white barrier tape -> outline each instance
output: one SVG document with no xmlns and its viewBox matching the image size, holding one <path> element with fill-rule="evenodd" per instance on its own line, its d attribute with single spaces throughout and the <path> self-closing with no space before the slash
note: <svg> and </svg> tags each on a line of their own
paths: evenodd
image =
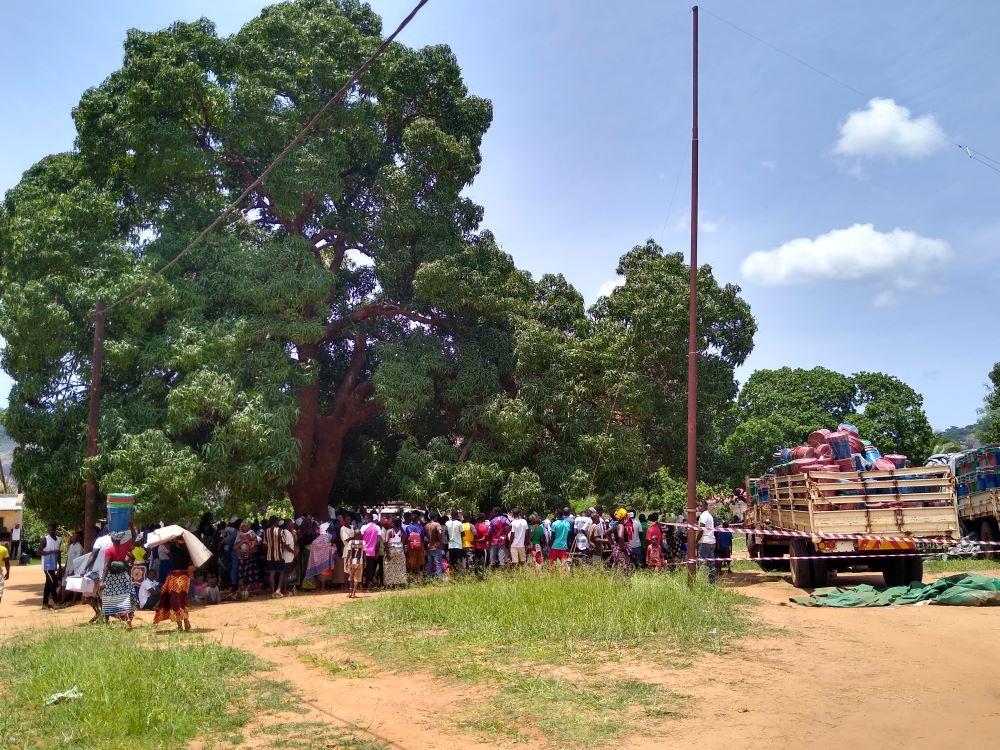
<svg viewBox="0 0 1000 750">
<path fill-rule="evenodd" d="M 965 552 L 943 553 L 930 553 L 891 551 L 873 552 L 865 554 L 846 554 L 832 553 L 824 555 L 798 556 L 793 558 L 789 556 L 773 557 L 733 558 L 702 558 L 688 559 L 684 562 L 705 564 L 709 562 L 746 562 L 755 563 L 763 561 L 787 561 L 796 560 L 867 559 L 905 557 L 939 558 L 943 555 L 949 557 L 969 556 L 991 554 L 989 550 L 978 550 Z"/>
<path fill-rule="evenodd" d="M 750 529 L 742 527 L 731 527 L 725 530 L 751 535 L 842 540 L 882 541 L 895 542 L 919 542 L 933 544 L 944 544 L 951 545 L 961 541 L 961 537 L 884 536 L 867 534 L 843 534 L 823 532 L 812 532 L 770 529 Z M 659 522 L 661 526 L 669 526 L 698 530 L 700 526 L 685 523 Z M 1000 541 L 977 541 L 976 544 L 985 545 L 1000 545 Z"/>
</svg>

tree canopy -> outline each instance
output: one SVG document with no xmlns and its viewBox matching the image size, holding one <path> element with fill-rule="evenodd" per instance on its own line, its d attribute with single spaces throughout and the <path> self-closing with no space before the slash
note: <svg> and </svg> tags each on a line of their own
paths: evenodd
<svg viewBox="0 0 1000 750">
<path fill-rule="evenodd" d="M 288 495 L 296 512 L 325 515 L 328 505 L 370 505 L 397 498 L 416 504 L 523 507 L 634 501 L 674 508 L 685 466 L 688 272 L 683 256 L 649 240 L 622 254 L 617 270 L 624 283 L 590 307 L 561 273 L 534 277 L 519 268 L 482 223 L 483 210 L 464 194 L 481 167 L 481 142 L 493 116 L 489 101 L 468 91 L 455 55 L 444 44 L 412 49 L 395 42 L 298 148 L 254 191 L 242 211 L 136 297 L 109 309 L 98 459 L 91 465 L 104 492 L 134 490 L 140 520 L 182 519 L 207 508 L 228 514 L 257 511 Z M 259 174 L 382 41 L 381 20 L 357 0 L 295 0 L 270 6 L 234 34 L 221 37 L 208 19 L 127 34 L 122 67 L 85 93 L 74 111 L 77 134 L 74 150 L 44 158 L 28 170 L 0 205 L 0 333 L 7 342 L 1 362 L 14 381 L 4 423 L 17 445 L 12 469 L 34 510 L 56 521 L 78 521 L 82 504 L 92 308 L 96 299 L 116 300 L 174 256 Z M 919 457 L 931 440 L 918 393 L 891 376 L 865 372 L 849 377 L 823 369 L 759 371 L 738 391 L 735 372 L 751 351 L 757 326 L 739 287 L 718 281 L 709 265 L 699 268 L 699 469 L 711 481 L 729 481 L 768 461 L 774 446 L 800 441 L 808 430 L 850 417 L 881 447 Z"/>
<path fill-rule="evenodd" d="M 750 474 L 760 474 L 771 462 L 771 455 L 777 448 L 802 444 L 809 432 L 821 427 L 834 428 L 843 421 L 855 424 L 864 438 L 878 447 L 883 454 L 902 453 L 918 464 L 928 456 L 934 440 L 934 435 L 923 409 L 923 397 L 896 377 L 881 373 L 862 372 L 849 376 L 821 367 L 806 370 L 787 368 L 773 370 L 760 370 L 753 372 L 740 391 L 735 412 L 737 422 L 726 439 L 723 448 L 737 470 Z"/>
<path fill-rule="evenodd" d="M 981 418 L 976 427 L 976 437 L 985 444 L 1000 444 L 1000 361 L 994 365 L 989 374 L 989 384 L 983 407 L 981 411 Z"/>
</svg>

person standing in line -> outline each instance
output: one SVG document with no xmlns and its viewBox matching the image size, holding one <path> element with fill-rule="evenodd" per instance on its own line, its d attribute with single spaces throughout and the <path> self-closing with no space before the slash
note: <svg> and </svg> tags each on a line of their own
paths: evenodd
<svg viewBox="0 0 1000 750">
<path fill-rule="evenodd" d="M 426 561 L 424 542 L 424 527 L 420 524 L 416 513 L 411 513 L 404 516 L 405 525 L 403 529 L 406 547 L 407 572 L 416 578 L 424 572 Z"/>
<path fill-rule="evenodd" d="M 59 567 L 61 542 L 57 532 L 57 524 L 49 524 L 47 533 L 42 542 L 39 552 L 45 577 L 42 604 L 43 608 L 52 609 L 53 605 L 49 601 L 55 602 L 58 590 L 58 583 L 57 572 Z"/>
<path fill-rule="evenodd" d="M 629 534 L 628 512 L 623 508 L 618 508 L 614 514 L 615 525 L 610 529 L 611 537 L 610 563 L 613 568 L 626 572 L 630 569 Z"/>
<path fill-rule="evenodd" d="M 293 593 L 290 585 L 291 575 L 295 568 L 297 556 L 297 537 L 294 522 L 286 519 L 281 525 L 281 553 L 283 566 L 281 574 L 281 590 L 283 594 L 289 595 Z"/>
<path fill-rule="evenodd" d="M 432 578 L 437 578 L 443 575 L 442 561 L 444 556 L 444 532 L 439 520 L 439 515 L 436 510 L 429 513 L 429 521 L 425 528 L 427 555 L 427 573 Z"/>
<path fill-rule="evenodd" d="M 662 570 L 663 565 L 662 533 L 658 521 L 659 517 L 657 513 L 654 513 L 649 516 L 646 534 L 646 566 L 656 571 Z"/>
<path fill-rule="evenodd" d="M 708 509 L 707 501 L 702 500 L 697 504 L 700 514 L 698 522 L 699 528 L 697 532 L 698 536 L 698 542 L 697 551 L 699 559 L 707 561 L 709 584 L 715 583 L 716 577 L 715 550 L 716 539 L 714 518 Z"/>
<path fill-rule="evenodd" d="M 478 575 L 482 576 L 488 564 L 489 524 L 485 513 L 479 513 L 475 527 L 474 553 L 475 567 Z"/>
<path fill-rule="evenodd" d="M 363 574 L 363 586 L 367 589 L 372 588 L 376 580 L 378 561 L 379 541 L 380 537 L 378 524 L 369 517 L 366 523 L 362 526 L 361 535 L 365 548 L 365 564 Z"/>
<path fill-rule="evenodd" d="M 503 567 L 507 565 L 508 561 L 507 547 L 508 535 L 510 531 L 510 522 L 498 507 L 493 507 L 491 514 L 491 519 L 489 525 L 489 567 Z"/>
<path fill-rule="evenodd" d="M 453 510 L 452 517 L 445 523 L 445 532 L 447 537 L 448 559 L 450 575 L 455 576 L 461 568 L 464 558 L 462 538 L 462 530 L 463 524 L 461 518 L 462 514 L 462 510 Z"/>
<path fill-rule="evenodd" d="M 245 600 L 249 599 L 251 594 L 251 588 L 256 586 L 258 582 L 258 572 L 255 554 L 259 541 L 256 535 L 252 531 L 249 523 L 243 520 L 233 543 L 233 553 L 237 562 L 237 577 L 238 595 L 240 599 Z"/>
<path fill-rule="evenodd" d="M 638 568 L 642 566 L 642 530 L 641 523 L 635 516 L 634 511 L 629 510 L 626 522 L 629 526 L 629 554 L 633 567 Z"/>
<path fill-rule="evenodd" d="M 510 552 L 511 562 L 516 568 L 524 565 L 527 559 L 526 546 L 527 535 L 529 526 L 527 520 L 523 518 L 520 508 L 514 508 L 512 512 L 513 519 L 511 523 L 511 528 L 509 533 L 510 543 Z"/>
<path fill-rule="evenodd" d="M 269 520 L 264 532 L 264 543 L 266 550 L 266 564 L 269 586 L 273 598 L 279 598 L 283 596 L 282 589 L 284 585 L 284 574 L 285 564 L 283 560 L 282 535 L 283 530 L 277 518 L 272 516 Z"/>
<path fill-rule="evenodd" d="M 386 587 L 405 586 L 407 577 L 405 553 L 400 516 L 393 516 L 386 532 L 385 546 L 384 581 Z"/>
<path fill-rule="evenodd" d="M 11 555 L 15 560 L 19 560 L 21 551 L 21 543 L 22 529 L 20 523 L 15 523 L 11 531 Z"/>
<path fill-rule="evenodd" d="M 568 556 L 569 538 L 571 529 L 571 525 L 565 517 L 565 511 L 559 511 L 556 513 L 557 519 L 552 525 L 552 540 L 549 553 L 550 560 L 554 563 L 555 566 L 564 571 L 568 569 L 567 560 Z"/>
<path fill-rule="evenodd" d="M 536 571 L 541 570 L 544 558 L 543 553 L 544 529 L 541 524 L 541 520 L 536 513 L 532 513 L 528 518 L 529 528 L 528 535 L 529 539 L 528 544 L 528 559 L 535 567 Z"/>
<path fill-rule="evenodd" d="M 591 524 L 588 526 L 586 534 L 590 550 L 590 555 L 591 561 L 598 563 L 602 563 L 604 556 L 604 541 L 603 526 L 597 513 L 596 509 L 592 508 L 587 512 L 591 513 Z"/>
<path fill-rule="evenodd" d="M 463 568 L 470 571 L 474 566 L 475 526 L 471 521 L 465 518 L 463 511 L 459 510 L 458 515 L 462 525 L 462 534 Z"/>
</svg>

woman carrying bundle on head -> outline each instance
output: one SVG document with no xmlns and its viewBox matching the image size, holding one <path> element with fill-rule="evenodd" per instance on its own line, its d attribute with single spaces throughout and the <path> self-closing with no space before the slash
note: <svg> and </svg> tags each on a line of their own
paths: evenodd
<svg viewBox="0 0 1000 750">
<path fill-rule="evenodd" d="M 182 535 L 170 542 L 170 558 L 172 562 L 172 568 L 163 585 L 159 602 L 154 618 L 154 624 L 167 620 L 174 622 L 179 630 L 191 630 L 188 607 L 191 578 L 195 568 Z"/>
</svg>

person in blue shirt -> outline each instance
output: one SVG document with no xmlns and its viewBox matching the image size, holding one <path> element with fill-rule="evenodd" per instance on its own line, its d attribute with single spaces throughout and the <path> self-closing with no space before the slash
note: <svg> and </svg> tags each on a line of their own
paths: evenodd
<svg viewBox="0 0 1000 750">
<path fill-rule="evenodd" d="M 731 563 L 729 559 L 732 555 L 733 534 L 727 521 L 723 521 L 721 528 L 715 529 L 716 547 L 716 558 L 720 559 L 719 566 L 720 571 L 724 568 L 731 573 Z"/>
<path fill-rule="evenodd" d="M 558 511 L 556 515 L 557 519 L 552 525 L 552 541 L 549 552 L 550 560 L 557 564 L 561 569 L 566 570 L 568 553 L 569 539 L 571 528 L 571 524 L 566 518 L 565 511 Z"/>
</svg>

